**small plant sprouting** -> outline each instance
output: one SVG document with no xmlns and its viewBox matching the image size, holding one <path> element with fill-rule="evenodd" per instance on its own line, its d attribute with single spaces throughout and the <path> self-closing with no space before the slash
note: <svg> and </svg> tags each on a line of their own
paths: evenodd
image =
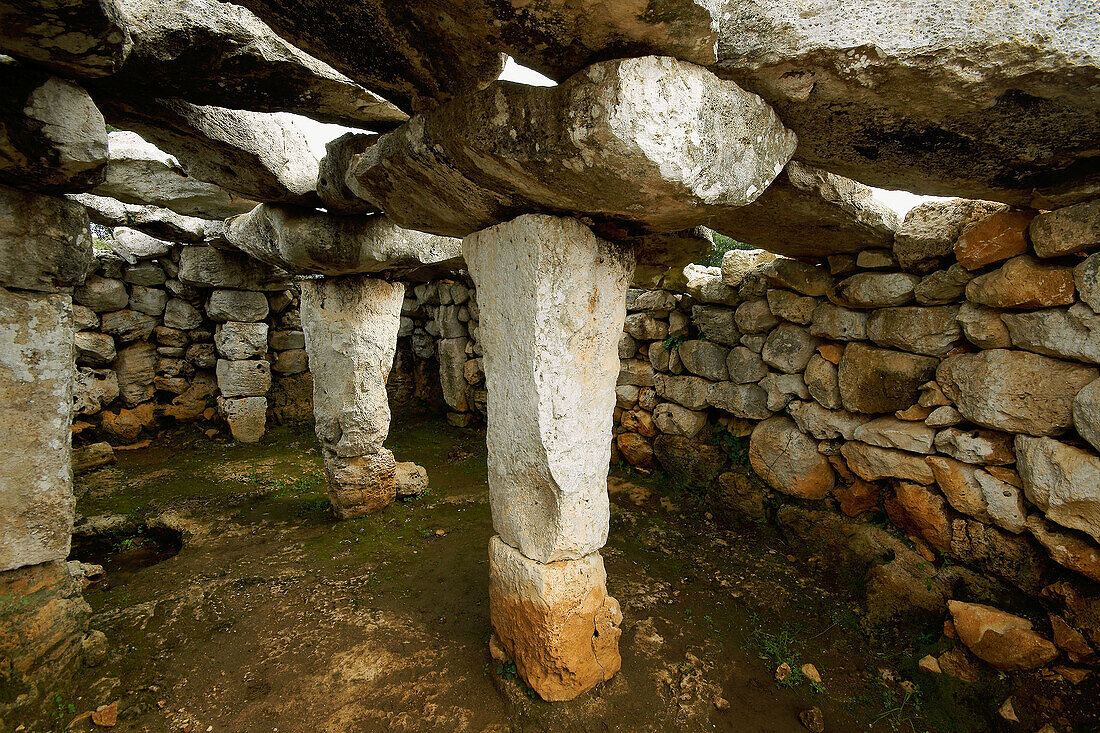
<svg viewBox="0 0 1100 733">
<path fill-rule="evenodd" d="M 747 438 L 735 436 L 725 430 L 719 430 L 714 433 L 712 439 L 713 444 L 719 447 L 724 451 L 733 465 L 746 465 L 748 462 L 749 447 Z"/>
<path fill-rule="evenodd" d="M 685 336 L 670 336 L 663 341 L 663 346 L 666 351 L 670 353 L 674 351 L 677 351 L 681 344 L 687 340 Z"/>
</svg>

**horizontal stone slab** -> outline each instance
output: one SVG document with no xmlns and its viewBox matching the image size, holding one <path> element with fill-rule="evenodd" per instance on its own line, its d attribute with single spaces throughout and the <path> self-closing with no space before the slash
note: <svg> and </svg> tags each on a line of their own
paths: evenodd
<svg viewBox="0 0 1100 733">
<path fill-rule="evenodd" d="M 237 5 L 213 0 L 116 0 L 133 43 L 131 52 L 115 74 L 92 85 L 93 91 L 140 103 L 152 97 L 185 99 L 189 102 L 264 112 L 295 112 L 326 122 L 370 127 L 379 130 L 390 129 L 406 120 L 408 115 L 324 63 L 286 42 L 251 12 Z"/>
<path fill-rule="evenodd" d="M 7 1 L 0 4 L 0 51 L 15 57 L 25 59 L 67 76 L 99 77 L 116 73 L 131 49 L 131 41 L 115 2 L 98 0 L 21 0 L 17 2 Z"/>
<path fill-rule="evenodd" d="M 322 274 L 328 276 L 382 273 L 401 275 L 417 272 L 423 277 L 431 272 L 445 272 L 466 267 L 461 252 L 461 240 L 400 228 L 384 215 L 335 216 L 311 209 L 263 204 L 247 214 L 233 218 L 227 224 L 225 235 L 229 242 L 254 258 L 296 274 Z"/>
<path fill-rule="evenodd" d="M 209 220 L 196 217 L 185 216 L 169 209 L 159 207 L 124 203 L 111 198 L 92 194 L 72 194 L 67 198 L 84 206 L 92 222 L 108 228 L 127 227 L 156 238 L 172 242 L 196 244 L 203 242 L 207 235 L 215 233 L 223 228 L 222 220 Z"/>
<path fill-rule="evenodd" d="M 713 221 L 712 226 L 716 231 L 769 252 L 796 257 L 820 257 L 843 253 L 853 253 L 876 248 L 890 248 L 899 222 L 897 213 L 872 199 L 872 189 L 857 182 L 796 161 L 792 161 L 760 197 L 750 204 L 732 211 L 729 215 Z"/>
<path fill-rule="evenodd" d="M 290 283 L 287 272 L 254 259 L 240 252 L 226 251 L 206 246 L 184 246 L 181 251 L 178 279 L 185 284 L 203 287 L 266 291 L 277 291 L 286 289 Z"/>
<path fill-rule="evenodd" d="M 874 186 L 938 195 L 953 195 L 1022 204 L 1028 202 L 1034 187 L 1069 182 L 1096 170 L 1089 164 L 1097 145 L 1096 115 L 1100 109 L 1100 43 L 1093 18 L 1096 9 L 1072 0 L 1045 0 L 1024 5 L 979 3 L 969 0 L 899 1 L 816 4 L 811 13 L 785 0 L 760 0 L 752 3 L 724 2 L 716 73 L 765 98 L 799 137 L 798 160 Z"/>
<path fill-rule="evenodd" d="M 48 292 L 81 284 L 93 268 L 92 243 L 87 216 L 81 206 L 64 198 L 44 195 L 0 185 L 0 286 L 36 291 Z"/>
<path fill-rule="evenodd" d="M 108 134 L 109 160 L 104 181 L 91 191 L 97 196 L 112 198 L 127 204 L 163 207 L 182 215 L 212 219 L 222 219 L 251 210 L 258 202 L 234 194 L 216 185 L 189 177 L 175 158 L 132 131 L 115 131 Z"/>
<path fill-rule="evenodd" d="M 591 223 L 613 223 L 638 232 L 675 232 L 720 219 L 757 198 L 786 165 L 796 141 L 762 100 L 692 64 L 662 56 L 598 63 L 555 87 L 533 87 L 503 82 L 417 117 L 353 157 L 344 179 L 354 194 L 377 205 L 401 226 L 449 236 L 464 236 L 529 212 L 571 213 Z"/>
</svg>

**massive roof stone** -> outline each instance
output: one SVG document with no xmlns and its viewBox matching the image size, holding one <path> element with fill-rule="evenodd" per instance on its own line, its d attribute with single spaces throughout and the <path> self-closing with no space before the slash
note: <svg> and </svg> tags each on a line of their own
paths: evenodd
<svg viewBox="0 0 1100 733">
<path fill-rule="evenodd" d="M 757 198 L 786 165 L 797 141 L 761 99 L 693 64 L 664 56 L 599 62 L 555 87 L 531 87 L 504 82 L 416 117 L 353 157 L 344 179 L 353 193 L 377 205 L 401 226 L 460 237 L 530 212 L 566 213 L 595 222 L 617 222 L 635 233 L 680 231 L 722 217 Z"/>
<path fill-rule="evenodd" d="M 408 111 L 422 111 L 450 98 L 478 90 L 497 78 L 501 69 L 500 52 L 506 51 L 526 64 L 560 80 L 599 60 L 656 54 L 668 55 L 705 65 L 713 63 L 717 32 L 712 9 L 718 0 L 542 0 L 536 4 L 523 0 L 317 0 L 244 0 L 240 3 L 250 8 L 294 44 L 323 60 Z"/>
<path fill-rule="evenodd" d="M 118 70 L 130 49 L 130 38 L 121 19 L 116 0 L 0 0 L 0 51 L 16 57 L 35 62 L 65 76 L 97 77 L 111 74 Z"/>
<path fill-rule="evenodd" d="M 796 159 L 874 186 L 1019 204 L 1029 201 L 1032 189 L 1078 178 L 1096 170 L 1100 164 L 1100 6 L 1093 0 L 1040 0 L 1024 3 L 993 3 L 975 0 L 854 0 L 842 3 L 822 0 L 793 4 L 785 0 L 739 0 L 724 4 L 716 72 L 765 98 L 800 138 Z"/>
<path fill-rule="evenodd" d="M 322 62 L 287 43 L 244 7 L 214 0 L 117 0 L 126 26 L 134 43 L 131 53 L 115 75 L 93 84 L 93 92 L 139 103 L 155 98 L 180 98 L 192 103 L 266 112 L 292 111 L 322 121 L 388 130 L 406 120 L 407 115 Z"/>
</svg>

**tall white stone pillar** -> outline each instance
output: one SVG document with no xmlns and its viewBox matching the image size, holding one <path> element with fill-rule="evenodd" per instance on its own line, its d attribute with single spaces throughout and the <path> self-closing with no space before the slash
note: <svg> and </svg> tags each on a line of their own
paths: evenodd
<svg viewBox="0 0 1100 733">
<path fill-rule="evenodd" d="M 598 238 L 576 219 L 542 215 L 526 215 L 465 237 L 462 250 L 477 288 L 488 402 L 487 440 L 491 507 L 496 535 L 490 542 L 490 611 L 497 643 L 515 662 L 521 677 L 546 700 L 569 700 L 612 677 L 621 666 L 618 643 L 621 614 L 617 601 L 606 593 L 604 562 L 598 551 L 606 542 L 609 519 L 607 479 L 618 363 L 617 349 L 625 317 L 625 297 L 634 267 L 634 253 Z"/>
<path fill-rule="evenodd" d="M 396 499 L 396 466 L 393 454 L 382 446 L 389 432 L 390 415 L 386 383 L 395 353 L 404 285 L 370 277 L 342 276 L 301 282 L 301 318 L 314 385 L 315 430 L 322 446 L 330 500 L 338 518 L 351 518 L 383 509 Z"/>
</svg>

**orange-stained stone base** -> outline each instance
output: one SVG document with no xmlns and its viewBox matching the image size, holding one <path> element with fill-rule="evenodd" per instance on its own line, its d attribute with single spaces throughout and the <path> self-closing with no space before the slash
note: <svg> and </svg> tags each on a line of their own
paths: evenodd
<svg viewBox="0 0 1100 733">
<path fill-rule="evenodd" d="M 490 541 L 490 611 L 497 644 L 513 660 L 522 679 L 546 701 L 570 700 L 611 678 L 622 667 L 618 646 L 622 616 L 618 602 L 607 594 L 605 564 L 597 551 L 579 559 L 542 564 L 530 559 L 495 536 Z"/>
<path fill-rule="evenodd" d="M 345 458 L 326 452 L 325 459 L 325 469 L 328 482 L 328 495 L 335 514 L 340 519 L 352 518 L 383 510 L 396 500 L 396 463 L 391 451 L 382 448 L 378 453 Z"/>
</svg>

